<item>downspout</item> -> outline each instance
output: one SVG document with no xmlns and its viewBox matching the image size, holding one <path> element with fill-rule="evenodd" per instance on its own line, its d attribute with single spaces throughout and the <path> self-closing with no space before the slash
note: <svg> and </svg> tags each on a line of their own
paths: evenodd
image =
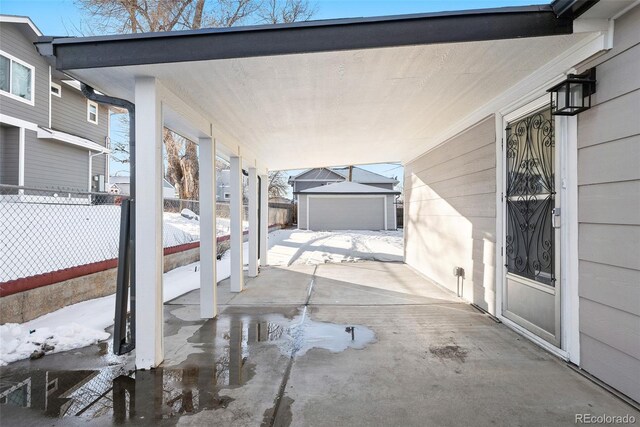
<svg viewBox="0 0 640 427">
<path fill-rule="evenodd" d="M 130 253 L 129 257 L 130 263 L 129 267 L 130 289 L 130 304 L 131 316 L 130 320 L 131 342 L 128 349 L 119 349 L 124 352 L 129 351 L 135 347 L 135 307 L 136 303 L 135 296 L 135 274 L 136 270 L 135 253 L 135 199 L 136 195 L 135 174 L 135 104 L 127 100 L 96 93 L 92 87 L 84 83 L 80 83 L 82 92 L 87 99 L 100 103 L 126 109 L 129 116 L 129 132 L 130 196 L 129 226 L 130 234 L 129 247 Z M 118 348 L 114 348 L 114 352 L 121 354 Z"/>
</svg>

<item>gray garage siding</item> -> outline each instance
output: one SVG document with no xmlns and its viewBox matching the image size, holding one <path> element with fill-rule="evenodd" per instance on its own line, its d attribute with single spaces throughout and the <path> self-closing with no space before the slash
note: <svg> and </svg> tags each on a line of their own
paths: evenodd
<svg viewBox="0 0 640 427">
<path fill-rule="evenodd" d="M 354 229 L 375 230 L 379 230 L 384 229 L 384 197 L 359 197 L 347 198 L 315 197 L 311 196 L 309 200 L 309 225 L 312 230 L 350 230 Z"/>
<path fill-rule="evenodd" d="M 603 56 L 583 66 L 580 71 L 597 65 L 597 91 L 592 100 L 594 107 L 578 116 L 578 165 L 579 275 L 581 367 L 602 380 L 638 401 L 640 394 L 640 121 L 629 117 L 640 112 L 640 5 L 615 22 L 614 48 Z"/>
<path fill-rule="evenodd" d="M 88 153 L 86 149 L 79 148 L 63 143 L 48 139 L 38 139 L 35 132 L 26 129 L 25 136 L 25 186 L 39 188 L 50 188 L 88 191 Z"/>
<path fill-rule="evenodd" d="M 331 199 L 331 204 L 318 205 L 317 201 L 327 201 L 326 197 L 316 198 L 312 194 L 309 203 L 310 211 L 309 218 L 313 229 L 317 229 L 318 224 L 322 225 L 320 229 L 334 230 L 351 229 L 361 229 L 384 230 L 383 196 L 379 195 L 374 198 L 363 198 L 366 200 L 374 200 L 373 204 L 360 202 L 364 199 L 356 195 L 348 198 Z M 298 211 L 298 228 L 303 229 L 308 229 L 307 218 L 307 199 L 309 195 L 301 194 L 299 198 Z M 395 229 L 395 208 L 393 195 L 385 195 L 387 206 L 387 228 L 391 230 Z"/>
<path fill-rule="evenodd" d="M 43 126 L 49 126 L 49 66 L 44 59 L 37 52 L 33 44 L 17 29 L 15 25 L 4 23 L 0 27 L 0 49 L 17 58 L 27 63 L 35 68 L 34 85 L 34 106 L 0 94 L 0 113 L 16 118 L 34 123 Z"/>
<path fill-rule="evenodd" d="M 405 230 L 405 259 L 408 264 L 429 278 L 455 292 L 457 288 L 456 278 L 452 274 L 453 267 L 459 266 L 464 268 L 463 294 L 465 298 L 495 314 L 496 180 L 496 161 L 495 120 L 493 114 L 405 166 L 404 192 Z"/>
<path fill-rule="evenodd" d="M 6 126 L 0 126 L 0 184 L 18 185 L 19 175 L 19 128 Z"/>
</svg>

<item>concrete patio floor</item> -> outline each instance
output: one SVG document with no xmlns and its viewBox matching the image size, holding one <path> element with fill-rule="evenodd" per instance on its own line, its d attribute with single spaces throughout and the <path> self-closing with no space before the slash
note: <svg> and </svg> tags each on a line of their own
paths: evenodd
<svg viewBox="0 0 640 427">
<path fill-rule="evenodd" d="M 30 410 L 7 404 L 0 406 L 0 422 L 4 425 L 102 425 L 120 424 L 265 426 L 304 425 L 353 426 L 357 425 L 448 426 L 471 425 L 538 426 L 575 425 L 575 414 L 633 415 L 639 421 L 640 413 L 567 366 L 563 362 L 417 274 L 402 263 L 362 262 L 263 268 L 258 278 L 247 279 L 244 293 L 230 294 L 228 280 L 218 284 L 221 315 L 215 320 L 200 320 L 197 290 L 165 304 L 165 361 L 159 370 L 132 372 L 132 357 L 109 357 L 106 344 L 0 367 L 1 391 L 30 381 Z"/>
</svg>

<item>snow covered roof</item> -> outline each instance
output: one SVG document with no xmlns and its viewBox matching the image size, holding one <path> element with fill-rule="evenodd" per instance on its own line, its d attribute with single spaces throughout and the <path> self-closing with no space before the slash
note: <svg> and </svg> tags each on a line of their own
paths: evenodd
<svg viewBox="0 0 640 427">
<path fill-rule="evenodd" d="M 343 181 L 338 183 L 315 187 L 300 191 L 301 194 L 400 194 L 398 191 L 386 189 L 354 182 Z"/>
</svg>

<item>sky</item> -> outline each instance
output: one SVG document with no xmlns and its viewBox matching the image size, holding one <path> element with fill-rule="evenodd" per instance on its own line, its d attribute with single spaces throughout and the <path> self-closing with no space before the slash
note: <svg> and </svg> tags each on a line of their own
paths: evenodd
<svg viewBox="0 0 640 427">
<path fill-rule="evenodd" d="M 539 4 L 549 2 L 544 0 L 315 0 L 316 12 L 312 18 L 313 20 L 325 19 L 390 15 L 484 8 Z M 0 13 L 7 14 L 29 16 L 45 35 L 77 35 L 77 29 L 82 19 L 82 11 L 78 8 L 73 0 L 0 0 Z M 366 165 L 362 167 L 376 173 L 391 177 L 397 177 L 402 181 L 403 171 L 401 165 L 386 164 Z M 128 169 L 128 167 L 112 161 L 111 166 L 112 174 L 119 170 Z M 290 175 L 295 175 L 301 171 L 291 171 Z M 117 127 L 118 123 L 112 120 L 112 126 Z"/>
</svg>

